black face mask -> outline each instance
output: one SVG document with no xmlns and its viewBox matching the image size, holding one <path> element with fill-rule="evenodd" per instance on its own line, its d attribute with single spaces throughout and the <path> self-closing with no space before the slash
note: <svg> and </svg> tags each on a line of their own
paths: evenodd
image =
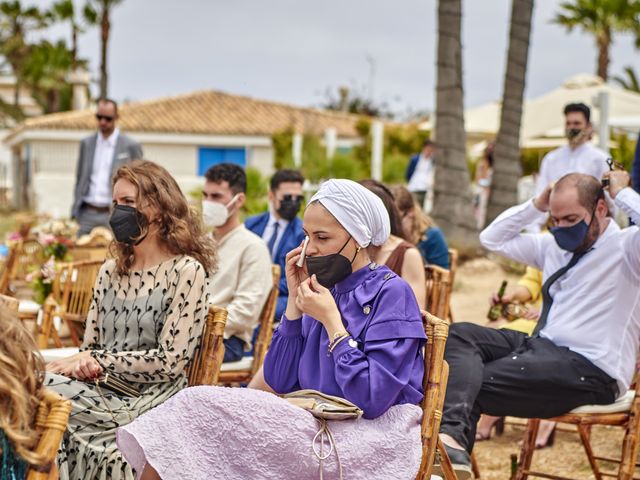
<svg viewBox="0 0 640 480">
<path fill-rule="evenodd" d="M 116 205 L 113 210 L 110 218 L 109 223 L 116 239 L 118 242 L 130 245 L 137 245 L 143 241 L 146 235 L 139 239 L 143 228 L 146 228 L 148 224 L 147 217 L 134 207 L 123 205 Z"/>
<path fill-rule="evenodd" d="M 330 289 L 337 283 L 343 280 L 352 273 L 352 264 L 358 252 L 356 253 L 351 261 L 344 257 L 341 253 L 351 239 L 351 236 L 337 253 L 323 256 L 311 257 L 306 257 L 306 263 L 307 271 L 310 276 L 315 274 L 319 283 L 326 288 Z"/>
<path fill-rule="evenodd" d="M 296 197 L 295 199 L 286 197 L 281 200 L 279 208 L 277 209 L 277 213 L 285 220 L 289 221 L 293 220 L 296 216 L 300 208 L 301 202 L 301 197 Z"/>
</svg>

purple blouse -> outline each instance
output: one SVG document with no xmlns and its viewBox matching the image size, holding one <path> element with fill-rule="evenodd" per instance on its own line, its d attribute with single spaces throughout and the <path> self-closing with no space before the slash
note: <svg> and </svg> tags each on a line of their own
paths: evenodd
<svg viewBox="0 0 640 480">
<path fill-rule="evenodd" d="M 301 389 L 313 389 L 344 398 L 359 406 L 363 410 L 365 418 L 375 418 L 386 412 L 391 406 L 404 403 L 418 404 L 423 396 L 422 384 L 424 371 L 424 363 L 421 347 L 426 339 L 418 305 L 413 292 L 407 283 L 386 267 L 372 264 L 355 272 L 331 289 L 346 329 L 352 337 L 339 343 L 330 355 L 328 351 L 329 338 L 322 324 L 306 314 L 299 320 L 289 320 L 284 315 L 275 333 L 264 363 L 265 380 L 277 393 L 286 393 Z"/>
</svg>

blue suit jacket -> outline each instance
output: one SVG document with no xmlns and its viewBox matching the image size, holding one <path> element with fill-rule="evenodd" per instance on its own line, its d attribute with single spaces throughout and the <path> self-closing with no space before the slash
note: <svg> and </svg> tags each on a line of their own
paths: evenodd
<svg viewBox="0 0 640 480">
<path fill-rule="evenodd" d="M 409 163 L 405 172 L 405 178 L 407 182 L 409 182 L 415 171 L 419 158 L 419 154 L 415 154 L 415 155 L 411 157 Z"/>
<path fill-rule="evenodd" d="M 276 310 L 276 319 L 279 320 L 285 311 L 288 298 L 288 291 L 285 273 L 285 265 L 287 253 L 300 245 L 305 236 L 302 227 L 302 221 L 296 216 L 287 226 L 281 238 L 273 259 L 273 263 L 279 264 L 281 268 L 281 275 L 279 285 L 279 295 Z M 251 217 L 245 220 L 245 227 L 261 238 L 268 224 L 270 214 L 267 213 Z"/>
</svg>

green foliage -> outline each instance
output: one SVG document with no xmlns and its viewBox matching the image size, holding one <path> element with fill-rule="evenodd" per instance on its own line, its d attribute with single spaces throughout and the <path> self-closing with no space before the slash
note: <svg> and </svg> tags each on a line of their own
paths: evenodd
<svg viewBox="0 0 640 480">
<path fill-rule="evenodd" d="M 304 176 L 312 182 L 317 182 L 330 177 L 330 166 L 326 154 L 326 149 L 320 142 L 318 137 L 311 135 L 304 135 L 303 139 L 302 160 L 301 170 Z"/>
<path fill-rule="evenodd" d="M 611 154 L 613 159 L 624 166 L 625 170 L 630 171 L 633 163 L 636 145 L 636 141 L 632 140 L 626 135 L 622 134 L 612 135 L 612 141 L 617 144 L 616 148 L 611 148 Z"/>
<path fill-rule="evenodd" d="M 409 154 L 392 153 L 384 156 L 383 167 L 383 182 L 390 185 L 404 183 L 405 181 L 405 173 L 409 159 Z"/>
<path fill-rule="evenodd" d="M 365 178 L 368 176 L 367 172 L 362 168 L 362 164 L 351 156 L 346 154 L 336 154 L 332 160 L 330 166 L 330 178 L 348 178 L 357 181 Z"/>
<path fill-rule="evenodd" d="M 616 76 L 612 80 L 625 89 L 633 92 L 640 93 L 640 82 L 635 72 L 631 66 L 626 66 L 624 69 L 624 75 Z"/>
<path fill-rule="evenodd" d="M 253 167 L 249 167 L 245 170 L 247 178 L 247 186 L 246 201 L 243 209 L 247 216 L 249 216 L 265 212 L 268 208 L 268 203 L 266 198 L 268 190 L 268 179 L 264 178 L 259 170 Z"/>
<path fill-rule="evenodd" d="M 274 151 L 274 158 L 276 170 L 284 168 L 293 168 L 292 148 L 294 131 L 292 126 L 281 132 L 278 132 L 272 135 L 272 143 Z"/>
</svg>

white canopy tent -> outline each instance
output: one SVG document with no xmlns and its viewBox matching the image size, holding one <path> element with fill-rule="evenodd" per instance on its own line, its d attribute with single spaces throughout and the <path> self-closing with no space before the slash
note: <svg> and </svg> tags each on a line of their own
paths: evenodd
<svg viewBox="0 0 640 480">
<path fill-rule="evenodd" d="M 525 101 L 523 109 L 523 118 L 520 143 L 522 148 L 554 148 L 564 144 L 564 118 L 562 113 L 565 105 L 574 102 L 583 102 L 591 107 L 591 119 L 596 131 L 599 119 L 599 109 L 593 106 L 594 99 L 601 91 L 607 91 L 609 99 L 609 122 L 610 126 L 628 133 L 637 133 L 640 128 L 640 94 L 606 83 L 599 77 L 587 74 L 580 74 L 567 79 L 560 87 L 534 99 Z M 501 102 L 496 101 L 470 109 L 465 112 L 465 127 L 468 142 L 472 145 L 495 138 L 499 129 Z M 420 125 L 420 129 L 433 129 L 433 124 L 429 121 Z"/>
</svg>

